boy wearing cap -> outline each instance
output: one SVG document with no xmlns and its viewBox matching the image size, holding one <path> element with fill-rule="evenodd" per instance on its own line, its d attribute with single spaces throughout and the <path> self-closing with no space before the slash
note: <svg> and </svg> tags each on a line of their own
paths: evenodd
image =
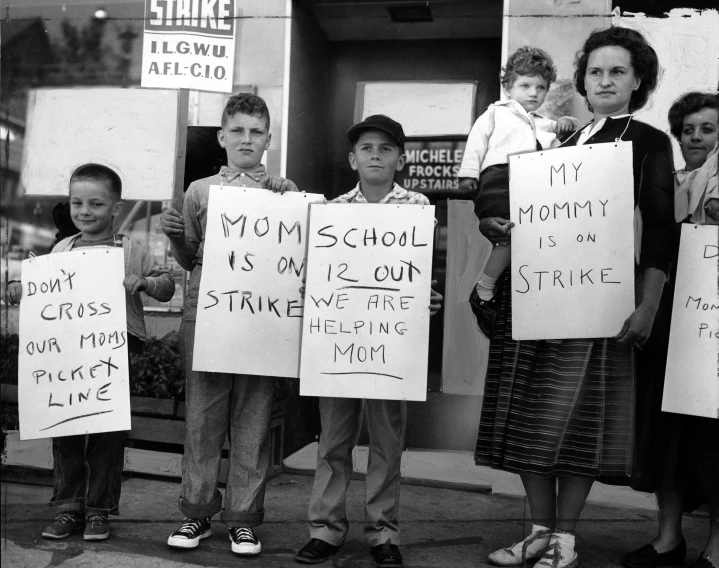
<svg viewBox="0 0 719 568">
<path fill-rule="evenodd" d="M 352 450 L 358 439 L 364 408 L 367 416 L 370 439 L 369 456 L 366 478 L 366 518 L 365 533 L 372 546 L 371 553 L 378 568 L 396 568 L 404 566 L 399 546 L 398 518 L 401 456 L 403 451 L 406 419 L 406 401 L 320 397 L 319 402 L 322 429 L 318 447 L 317 465 L 308 514 L 311 540 L 295 556 L 297 562 L 308 564 L 321 563 L 336 552 L 343 543 L 349 528 L 345 507 L 346 493 L 352 475 Z M 404 189 L 394 182 L 394 174 L 402 169 L 405 163 L 403 130 L 400 124 L 385 115 L 373 115 L 349 129 L 348 135 L 352 148 L 348 158 L 352 169 L 358 172 L 360 181 L 353 190 L 335 199 L 332 203 L 373 203 L 429 205 L 428 197 Z M 430 301 L 430 313 L 435 314 L 441 306 L 442 296 L 433 290 Z"/>
</svg>

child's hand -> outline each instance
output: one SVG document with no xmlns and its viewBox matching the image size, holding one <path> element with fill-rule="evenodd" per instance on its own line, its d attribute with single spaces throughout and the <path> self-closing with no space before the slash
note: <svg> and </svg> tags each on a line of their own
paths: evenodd
<svg viewBox="0 0 719 568">
<path fill-rule="evenodd" d="M 285 192 L 298 192 L 299 190 L 295 183 L 290 180 L 280 177 L 276 176 L 274 177 L 268 177 L 266 181 L 263 185 L 264 188 L 270 190 L 274 192 L 278 192 L 282 194 Z"/>
<path fill-rule="evenodd" d="M 181 214 L 173 208 L 168 208 L 162 212 L 160 221 L 162 230 L 165 235 L 172 240 L 179 240 L 184 234 L 184 220 Z"/>
<path fill-rule="evenodd" d="M 562 117 L 557 121 L 556 128 L 556 134 L 563 134 L 571 132 L 576 128 L 574 121 L 571 117 Z"/>
<path fill-rule="evenodd" d="M 472 178 L 461 178 L 459 184 L 459 189 L 462 193 L 467 194 L 477 190 L 478 185 L 476 180 Z"/>
<path fill-rule="evenodd" d="M 489 240 L 494 244 L 509 244 L 511 236 L 511 230 L 514 226 L 514 223 L 501 217 L 485 217 L 480 220 L 479 227 L 480 232 Z"/>
<path fill-rule="evenodd" d="M 708 215 L 714 219 L 719 221 L 719 199 L 715 198 L 708 200 L 705 206 L 705 209 Z"/>
<path fill-rule="evenodd" d="M 22 287 L 21 282 L 13 281 L 8 283 L 6 290 L 5 297 L 6 302 L 11 305 L 17 305 L 20 303 L 22 295 Z"/>
<path fill-rule="evenodd" d="M 124 279 L 123 284 L 126 290 L 131 294 L 138 293 L 147 289 L 148 288 L 148 284 L 147 280 L 143 277 L 139 276 L 135 274 L 131 274 Z"/>
<path fill-rule="evenodd" d="M 442 304 L 443 296 L 433 288 L 437 285 L 436 279 L 431 282 L 432 289 L 431 290 L 429 310 L 430 308 L 430 316 L 435 315 L 440 309 Z"/>
</svg>

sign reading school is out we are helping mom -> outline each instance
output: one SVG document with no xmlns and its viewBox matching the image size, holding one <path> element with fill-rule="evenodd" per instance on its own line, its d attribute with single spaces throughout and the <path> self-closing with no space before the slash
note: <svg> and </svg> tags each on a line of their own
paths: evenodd
<svg viewBox="0 0 719 568">
<path fill-rule="evenodd" d="M 625 320 L 634 310 L 634 201 L 631 142 L 618 142 L 613 144 L 589 145 L 510 156 L 510 216 L 515 225 L 511 233 L 512 336 L 515 340 L 611 337 L 619 333 Z"/>
<path fill-rule="evenodd" d="M 212 186 L 210 190 L 204 251 L 197 315 L 193 362 L 194 370 L 297 378 L 299 374 L 299 349 L 303 308 L 302 290 L 304 286 L 308 203 L 323 201 L 323 195 L 288 192 L 281 195 L 260 189 Z"/>
<path fill-rule="evenodd" d="M 426 400 L 429 314 L 434 218 L 434 206 L 373 204 L 322 204 L 311 206 L 308 245 L 308 269 L 303 327 L 300 378 L 300 395 L 307 396 L 411 400 Z"/>
<path fill-rule="evenodd" d="M 20 306 L 20 325 L 18 391 L 20 436 L 22 440 L 102 432 L 129 430 L 131 426 L 128 369 L 127 336 L 123 249 L 94 248 L 48 255 L 22 261 L 22 298 Z"/>
<path fill-rule="evenodd" d="M 158 88 L 183 88 L 230 93 L 232 89 L 234 68 L 236 31 L 235 18 L 236 11 L 235 0 L 145 0 L 145 18 L 141 83 L 141 87 Z"/>
</svg>

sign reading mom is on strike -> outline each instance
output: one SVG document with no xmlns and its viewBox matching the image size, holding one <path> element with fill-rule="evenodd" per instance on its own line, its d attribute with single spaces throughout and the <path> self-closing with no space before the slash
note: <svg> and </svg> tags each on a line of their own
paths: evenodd
<svg viewBox="0 0 719 568">
<path fill-rule="evenodd" d="M 152 88 L 186 88 L 205 91 L 232 92 L 235 49 L 236 29 L 234 17 L 236 13 L 235 0 L 145 0 L 145 18 L 141 86 Z"/>
</svg>

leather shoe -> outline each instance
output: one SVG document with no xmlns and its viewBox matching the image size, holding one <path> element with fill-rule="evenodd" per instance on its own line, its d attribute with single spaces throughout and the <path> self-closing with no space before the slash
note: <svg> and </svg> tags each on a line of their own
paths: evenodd
<svg viewBox="0 0 719 568">
<path fill-rule="evenodd" d="M 701 556 L 692 564 L 691 568 L 717 568 L 708 558 Z"/>
<path fill-rule="evenodd" d="M 403 568 L 403 560 L 400 552 L 398 546 L 391 543 L 391 540 L 369 549 L 374 560 L 374 564 L 376 568 Z"/>
<path fill-rule="evenodd" d="M 312 538 L 302 549 L 301 548 L 295 557 L 296 562 L 307 564 L 317 564 L 323 562 L 336 553 L 341 547 L 332 545 L 320 539 Z"/>
<path fill-rule="evenodd" d="M 626 555 L 622 562 L 623 568 L 656 568 L 664 566 L 676 566 L 683 565 L 687 552 L 685 540 L 682 540 L 678 546 L 672 550 L 662 553 L 658 553 L 650 543 Z"/>
</svg>

